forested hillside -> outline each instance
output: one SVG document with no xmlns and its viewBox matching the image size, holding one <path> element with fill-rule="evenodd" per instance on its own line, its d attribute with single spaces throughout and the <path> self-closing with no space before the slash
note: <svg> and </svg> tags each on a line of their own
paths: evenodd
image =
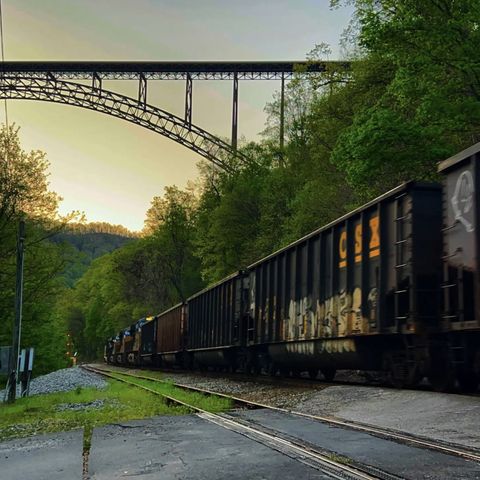
<svg viewBox="0 0 480 480">
<path fill-rule="evenodd" d="M 103 223 L 91 223 L 70 225 L 63 231 L 54 235 L 50 240 L 57 245 L 63 245 L 65 248 L 72 247 L 71 257 L 63 276 L 68 287 L 72 287 L 75 283 L 86 271 L 94 259 L 111 252 L 125 245 L 138 235 L 135 235 L 122 226 L 114 226 Z"/>
<path fill-rule="evenodd" d="M 343 56 L 351 64 L 329 70 L 309 80 L 295 79 L 288 84 L 286 95 L 286 141 L 283 150 L 279 144 L 279 94 L 266 107 L 268 119 L 261 141 L 243 144 L 240 149 L 250 160 L 243 163 L 234 158 L 224 158 L 231 166 L 232 173 L 226 173 L 205 162 L 199 163 L 199 178 L 184 189 L 171 186 L 154 198 L 147 213 L 143 236 L 132 240 L 122 247 L 95 259 L 73 288 L 68 288 L 53 275 L 47 283 L 27 285 L 27 295 L 26 323 L 40 332 L 52 331 L 53 339 L 67 330 L 72 333 L 76 347 L 85 358 L 99 355 L 105 338 L 143 316 L 156 313 L 186 298 L 197 290 L 254 261 L 379 194 L 406 180 L 437 180 L 436 163 L 480 140 L 480 3 L 475 0 L 456 1 L 452 0 L 356 0 L 354 17 L 343 38 Z M 61 263 L 61 245 L 39 242 L 35 247 L 39 255 L 29 254 L 38 264 L 33 278 L 41 278 L 40 271 Z M 313 61 L 329 58 L 328 45 L 318 45 L 308 56 Z M 9 288 L 8 302 L 0 306 L 6 312 L 11 304 L 13 284 L 0 275 L 1 288 Z M 9 218 L 3 225 L 7 225 L 10 256 L 14 240 L 14 225 Z M 33 220 L 30 229 L 41 232 L 45 227 Z M 46 364 L 54 354 L 53 350 L 44 356 Z M 27 336 L 26 345 L 38 339 Z M 47 197 L 54 205 L 55 197 Z"/>
</svg>

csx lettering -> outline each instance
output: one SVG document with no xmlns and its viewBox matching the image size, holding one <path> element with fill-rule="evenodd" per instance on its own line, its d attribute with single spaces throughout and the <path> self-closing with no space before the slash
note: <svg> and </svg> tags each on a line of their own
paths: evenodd
<svg viewBox="0 0 480 480">
<path fill-rule="evenodd" d="M 347 263 L 346 258 L 347 260 L 347 234 L 345 230 L 341 232 L 339 240 L 339 255 L 340 259 L 339 266 L 341 268 L 346 267 Z"/>
<path fill-rule="evenodd" d="M 374 257 L 379 255 L 380 251 L 379 247 L 380 247 L 379 224 L 379 219 L 378 215 L 370 218 L 369 222 L 370 228 L 369 256 Z"/>
<path fill-rule="evenodd" d="M 356 263 L 361 262 L 362 258 L 361 256 L 362 250 L 362 225 L 363 224 L 359 223 L 355 226 L 355 261 Z"/>
<path fill-rule="evenodd" d="M 369 226 L 370 234 L 368 242 L 369 256 L 371 258 L 378 256 L 380 253 L 380 243 L 379 220 L 379 216 L 375 215 L 369 219 Z M 356 264 L 362 261 L 363 237 L 363 232 L 362 223 L 358 222 L 354 227 L 354 260 Z M 346 230 L 342 230 L 339 237 L 339 267 L 343 268 L 347 266 L 347 234 Z"/>
</svg>

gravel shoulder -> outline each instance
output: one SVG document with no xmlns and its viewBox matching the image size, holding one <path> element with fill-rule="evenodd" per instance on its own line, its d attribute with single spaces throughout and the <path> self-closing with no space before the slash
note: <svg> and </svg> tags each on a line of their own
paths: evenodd
<svg viewBox="0 0 480 480">
<path fill-rule="evenodd" d="M 35 378 L 31 380 L 29 396 L 59 392 L 67 392 L 79 388 L 93 388 L 102 389 L 106 388 L 107 384 L 104 379 L 100 376 L 77 367 L 58 370 Z M 5 398 L 5 390 L 0 390 L 0 403 Z M 17 388 L 17 396 L 20 396 L 20 385 Z"/>
</svg>

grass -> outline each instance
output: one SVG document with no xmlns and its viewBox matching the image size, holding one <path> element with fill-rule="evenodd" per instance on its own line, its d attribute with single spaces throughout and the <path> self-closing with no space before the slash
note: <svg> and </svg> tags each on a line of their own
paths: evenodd
<svg viewBox="0 0 480 480">
<path fill-rule="evenodd" d="M 148 380 L 135 378 L 119 373 L 115 373 L 116 376 L 123 378 L 131 382 L 139 385 L 148 387 L 151 389 L 160 393 L 210 412 L 215 413 L 225 411 L 232 408 L 233 404 L 231 400 L 227 398 L 214 395 L 206 395 L 199 392 L 192 392 L 174 386 L 173 382 L 168 380 L 162 380 L 162 382 L 156 382 Z M 156 375 L 151 378 L 159 378 Z"/>
<path fill-rule="evenodd" d="M 180 415 L 189 413 L 187 408 L 167 404 L 164 399 L 151 393 L 111 380 L 107 388 L 103 390 L 78 388 L 74 391 L 41 395 L 18 399 L 14 404 L 0 404 L 0 440 L 22 437 L 44 433 L 69 430 L 84 427 L 87 446 L 94 426 L 159 415 Z M 96 400 L 104 400 L 102 408 L 94 408 L 75 411 L 70 410 L 58 411 L 59 404 L 70 403 L 87 403 Z"/>
<path fill-rule="evenodd" d="M 352 463 L 352 460 L 349 458 L 342 455 L 336 454 L 338 453 L 327 453 L 326 456 L 331 460 L 337 463 L 348 465 Z"/>
</svg>

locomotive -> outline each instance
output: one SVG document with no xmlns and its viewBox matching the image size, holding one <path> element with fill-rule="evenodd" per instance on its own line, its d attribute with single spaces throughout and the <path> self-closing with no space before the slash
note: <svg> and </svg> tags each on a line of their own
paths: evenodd
<svg viewBox="0 0 480 480">
<path fill-rule="evenodd" d="M 107 341 L 105 348 L 105 361 L 120 364 L 167 366 L 204 369 L 217 368 L 275 375 L 296 375 L 306 371 L 313 379 L 320 373 L 330 382 L 338 369 L 386 371 L 393 385 L 400 387 L 413 387 L 426 376 L 436 390 L 448 391 L 458 383 L 463 391 L 476 391 L 480 377 L 480 274 L 477 262 L 480 246 L 479 225 L 480 147 L 479 143 L 438 164 L 443 184 L 406 182 L 357 209 L 194 295 L 163 313 L 141 320 Z"/>
</svg>

